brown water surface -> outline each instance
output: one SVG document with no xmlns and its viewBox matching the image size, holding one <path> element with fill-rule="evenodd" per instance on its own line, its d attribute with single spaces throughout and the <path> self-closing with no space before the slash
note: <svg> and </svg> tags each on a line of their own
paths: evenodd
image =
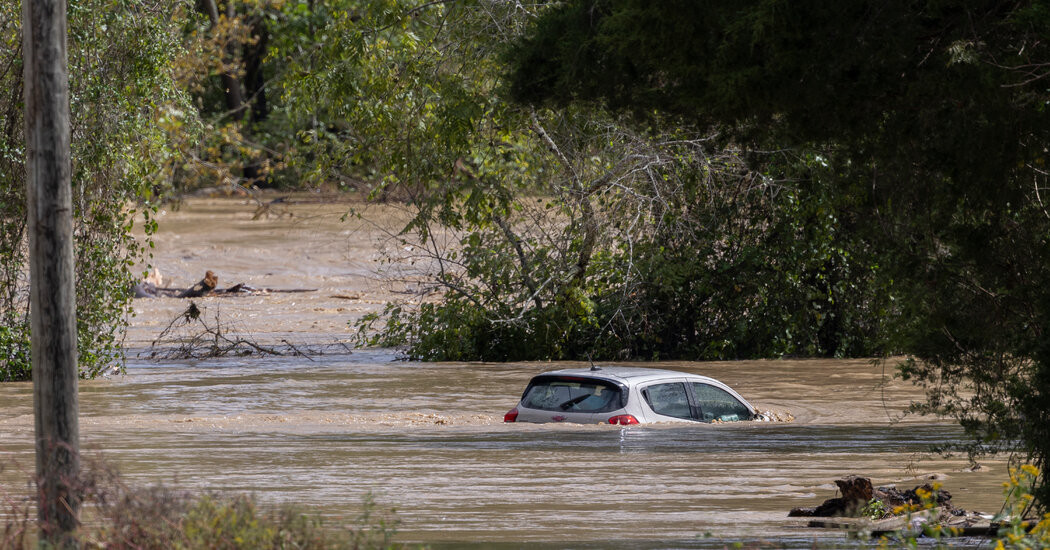
<svg viewBox="0 0 1050 550">
<path fill-rule="evenodd" d="M 701 546 L 704 532 L 726 539 L 770 539 L 786 545 L 810 546 L 815 538 L 842 542 L 842 534 L 816 532 L 785 516 L 790 507 L 815 505 L 835 494 L 834 479 L 852 473 L 870 476 L 876 484 L 898 483 L 909 488 L 936 473 L 961 507 L 997 512 L 1005 466 L 995 461 L 972 473 L 963 458 L 945 459 L 929 453 L 931 446 L 960 437 L 957 426 L 912 418 L 899 421 L 899 412 L 920 392 L 887 376 L 893 365 L 879 367 L 862 360 L 835 360 L 647 363 L 711 376 L 723 380 L 762 409 L 793 413 L 793 422 L 634 426 L 504 424 L 501 416 L 514 405 L 530 376 L 571 363 L 407 363 L 385 349 L 314 357 L 225 358 L 200 361 L 153 362 L 135 355 L 187 304 L 181 299 L 138 300 L 127 375 L 80 383 L 82 446 L 117 465 L 133 483 L 161 483 L 212 490 L 251 493 L 266 503 L 293 502 L 332 516 L 352 516 L 369 490 L 381 504 L 398 508 L 403 540 L 458 543 L 540 542 L 639 545 L 671 540 L 659 547 Z M 251 222 L 251 205 L 216 200 L 195 202 L 162 218 L 155 263 L 168 276 L 189 284 L 210 268 L 220 274 L 220 283 L 245 281 L 258 286 L 316 288 L 318 292 L 201 300 L 261 340 L 295 337 L 320 342 L 346 338 L 346 321 L 378 308 L 405 287 L 376 278 L 378 234 L 397 225 L 397 211 L 381 212 L 373 222 L 338 222 L 339 205 L 314 206 L 291 217 Z M 16 491 L 32 463 L 32 393 L 30 384 L 0 384 L 0 462 L 22 466 L 0 472 L 5 491 Z"/>
</svg>

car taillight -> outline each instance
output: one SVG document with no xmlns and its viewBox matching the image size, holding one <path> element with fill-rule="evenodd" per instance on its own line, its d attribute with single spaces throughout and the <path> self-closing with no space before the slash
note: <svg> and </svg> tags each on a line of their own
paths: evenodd
<svg viewBox="0 0 1050 550">
<path fill-rule="evenodd" d="M 619 425 L 630 425 L 639 424 L 639 421 L 632 415 L 627 414 L 623 415 L 619 415 L 609 418 L 608 421 L 610 424 Z"/>
<path fill-rule="evenodd" d="M 519 413 L 517 407 L 513 408 L 504 415 L 504 422 L 515 422 L 517 417 Z"/>
</svg>

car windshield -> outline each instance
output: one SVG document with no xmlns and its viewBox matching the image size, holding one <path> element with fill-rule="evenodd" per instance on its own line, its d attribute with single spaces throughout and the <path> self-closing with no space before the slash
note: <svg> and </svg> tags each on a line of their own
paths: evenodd
<svg viewBox="0 0 1050 550">
<path fill-rule="evenodd" d="M 603 380 L 577 377 L 541 376 L 532 380 L 522 399 L 522 405 L 528 408 L 551 411 L 568 412 L 607 412 L 624 406 L 621 389 L 614 383 Z"/>
</svg>

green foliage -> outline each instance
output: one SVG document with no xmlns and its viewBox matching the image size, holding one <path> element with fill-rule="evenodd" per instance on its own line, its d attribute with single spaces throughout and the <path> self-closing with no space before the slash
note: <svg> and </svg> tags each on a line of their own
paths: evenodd
<svg viewBox="0 0 1050 550">
<path fill-rule="evenodd" d="M 391 542 L 398 523 L 385 517 L 374 517 L 374 502 L 370 495 L 366 498 L 364 510 L 358 521 L 360 526 L 341 533 L 328 531 L 319 517 L 308 515 L 287 506 L 271 513 L 260 511 L 252 498 L 241 496 L 227 499 L 205 496 L 189 501 L 173 523 L 160 517 L 154 518 L 157 523 L 147 526 L 158 530 L 135 540 L 124 539 L 116 529 L 110 534 L 118 543 L 137 548 L 153 546 L 188 550 L 200 548 L 221 549 L 293 548 L 298 549 L 385 549 L 399 547 Z"/>
<path fill-rule="evenodd" d="M 0 382 L 30 379 L 31 373 L 29 335 L 24 333 L 27 329 L 27 324 L 12 326 L 0 326 L 0 356 L 4 357 L 6 362 L 0 370 Z"/>
<path fill-rule="evenodd" d="M 882 501 L 876 498 L 871 498 L 859 511 L 860 516 L 865 517 L 873 521 L 882 519 L 890 513 L 890 512 Z"/>
<path fill-rule="evenodd" d="M 876 264 L 864 244 L 842 239 L 846 205 L 830 200 L 817 184 L 812 156 L 785 160 L 761 173 L 743 168 L 743 153 L 697 130 L 628 129 L 618 117 L 596 108 L 531 109 L 502 100 L 505 49 L 544 8 L 484 0 L 449 3 L 372 1 L 361 2 L 252 2 L 232 4 L 216 25 L 201 15 L 187 14 L 185 28 L 193 55 L 176 63 L 196 98 L 206 147 L 187 153 L 197 166 L 217 166 L 227 182 L 258 143 L 281 160 L 270 182 L 365 191 L 372 200 L 402 200 L 414 217 L 394 239 L 400 249 L 418 249 L 416 279 L 439 289 L 440 299 L 391 306 L 385 315 L 366 318 L 359 327 L 362 344 L 400 346 L 414 358 L 497 360 L 605 356 L 722 358 L 791 355 L 852 355 L 883 350 L 884 295 L 875 283 Z M 264 120 L 239 121 L 224 107 L 219 75 L 247 76 L 248 47 L 264 39 L 269 111 Z M 174 171 L 179 185 L 191 185 L 190 167 Z"/>
<path fill-rule="evenodd" d="M 583 197 L 553 193 L 536 210 L 536 199 L 515 198 L 504 223 L 533 238 L 519 238 L 494 224 L 466 226 L 452 254 L 463 275 L 450 281 L 440 303 L 426 302 L 416 308 L 395 304 L 382 316 L 367 317 L 359 326 L 364 344 L 403 347 L 409 357 L 433 360 L 496 360 L 605 357 L 680 357 L 713 359 L 794 355 L 853 356 L 880 353 L 888 347 L 886 322 L 893 309 L 870 248 L 842 237 L 852 220 L 846 207 L 821 194 L 815 180 L 824 167 L 812 159 L 793 159 L 775 174 L 758 175 L 744 168 L 739 158 L 695 141 L 622 133 L 599 157 L 589 156 L 573 169 L 592 191 Z M 588 178 L 585 165 L 593 159 L 633 156 L 640 161 L 603 169 Z M 595 146 L 584 125 L 558 139 Z M 585 250 L 590 250 L 582 271 L 575 271 Z M 586 223 L 596 235 L 588 242 Z M 556 234 L 546 241 L 535 236 Z"/>
<path fill-rule="evenodd" d="M 1046 513 L 1036 522 L 1025 522 L 1026 515 L 1030 510 L 1034 497 L 1032 492 L 1041 474 L 1038 468 L 1028 464 L 1010 470 L 1010 480 L 1003 483 L 1005 500 L 1003 511 L 993 520 L 1001 522 L 995 548 L 999 550 L 1006 549 L 1014 549 L 1045 548 L 1050 546 L 1050 513 Z"/>
<path fill-rule="evenodd" d="M 133 275 L 129 269 L 144 252 L 129 234 L 134 216 L 144 215 L 147 229 L 152 228 L 150 203 L 137 207 L 134 202 L 149 195 L 163 180 L 165 163 L 175 154 L 158 119 L 184 99 L 171 78 L 170 63 L 180 47 L 168 13 L 119 0 L 82 0 L 69 3 L 69 62 L 72 127 L 74 233 L 77 277 L 78 339 L 81 376 L 95 377 L 121 361 L 120 343 L 126 323 Z M 29 378 L 27 243 L 25 227 L 25 187 L 20 16 L 18 3 L 6 3 L 0 6 L 0 79 L 0 230 L 0 347 L 0 380 Z"/>
<path fill-rule="evenodd" d="M 494 2 L 433 3 L 377 0 L 364 2 L 286 3 L 278 15 L 269 58 L 281 63 L 281 104 L 274 113 L 298 137 L 287 152 L 289 166 L 317 186 L 331 181 L 359 186 L 373 198 L 410 200 L 422 211 L 415 227 L 423 232 L 430 216 L 451 220 L 460 214 L 445 212 L 451 202 L 471 196 L 490 205 L 501 197 L 484 195 L 485 187 L 462 188 L 469 178 L 460 178 L 459 186 L 448 185 L 459 164 L 493 172 L 492 162 L 512 163 L 520 142 L 521 114 L 496 98 L 494 92 L 495 60 L 492 41 L 478 39 L 477 33 L 497 32 L 496 27 L 515 8 Z M 514 178 L 514 169 L 501 177 Z"/>
<path fill-rule="evenodd" d="M 271 117 L 272 94 L 268 90 L 267 81 L 279 79 L 280 63 L 266 64 L 271 24 L 283 2 L 266 0 L 232 1 L 211 0 L 177 5 L 172 20 L 181 27 L 178 47 L 169 64 L 175 82 L 186 94 L 188 100 L 170 109 L 162 122 L 172 148 L 179 153 L 165 169 L 171 174 L 165 190 L 183 194 L 202 188 L 230 193 L 255 191 L 255 187 L 288 184 L 274 179 L 275 173 L 283 167 L 282 143 L 294 136 L 294 130 L 285 127 L 282 120 Z M 218 20 L 211 21 L 207 4 L 214 4 Z"/>
<path fill-rule="evenodd" d="M 581 358 L 588 347 L 581 340 L 584 335 L 594 333 L 594 320 L 588 315 L 587 304 L 567 300 L 543 310 L 528 309 L 514 322 L 490 318 L 497 312 L 483 310 L 464 296 L 447 296 L 440 304 L 425 303 L 409 311 L 401 305 L 391 305 L 381 315 L 373 314 L 359 322 L 360 344 L 402 348 L 408 358 L 433 361 L 507 361 L 525 358 Z M 371 331 L 381 321 L 383 330 Z"/>
<path fill-rule="evenodd" d="M 713 359 L 785 356 L 868 356 L 885 352 L 890 300 L 878 277 L 879 269 L 869 248 L 849 239 L 847 214 L 811 183 L 806 186 L 767 186 L 748 191 L 739 187 L 691 190 L 675 195 L 670 214 L 676 222 L 635 247 L 634 260 L 641 280 L 620 333 L 633 336 L 632 355 Z M 628 260 L 628 252 L 623 250 L 616 261 Z M 797 171 L 792 176 L 798 182 L 803 175 Z"/>
</svg>

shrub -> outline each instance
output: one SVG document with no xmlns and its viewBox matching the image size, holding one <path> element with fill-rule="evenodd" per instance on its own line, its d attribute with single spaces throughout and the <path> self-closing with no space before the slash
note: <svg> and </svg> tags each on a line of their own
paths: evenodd
<svg viewBox="0 0 1050 550">
<path fill-rule="evenodd" d="M 1003 510 L 995 519 L 1002 522 L 996 545 L 996 549 L 1015 549 L 1046 548 L 1050 547 L 1050 513 L 1045 513 L 1034 526 L 1024 520 L 1034 501 L 1033 490 L 1040 475 L 1040 470 L 1028 463 L 1018 468 L 1010 468 L 1010 481 L 1003 483 L 1006 500 Z"/>
</svg>

